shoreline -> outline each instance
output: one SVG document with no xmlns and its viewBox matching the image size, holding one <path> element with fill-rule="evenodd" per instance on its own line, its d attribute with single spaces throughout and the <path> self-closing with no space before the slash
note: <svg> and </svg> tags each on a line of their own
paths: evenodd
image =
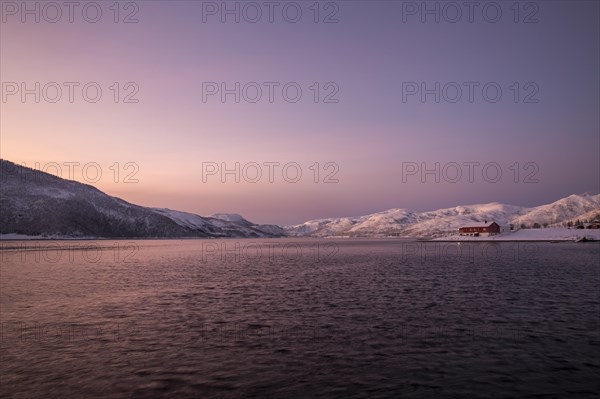
<svg viewBox="0 0 600 399">
<path fill-rule="evenodd" d="M 600 242 L 600 240 L 594 237 L 586 238 L 564 238 L 514 239 L 474 239 L 476 238 L 466 239 L 430 238 L 398 237 L 313 237 L 308 236 L 302 237 L 292 237 L 288 236 L 284 237 L 173 237 L 169 238 L 163 237 L 89 237 L 82 238 L 70 237 L 45 237 L 30 236 L 25 238 L 14 237 L 6 238 L 0 237 L 0 243 L 5 242 L 15 242 L 19 241 L 28 242 L 44 241 L 42 242 L 57 241 L 162 241 L 185 240 L 275 240 L 279 239 L 302 240 L 346 240 L 350 241 L 357 240 L 394 240 L 408 242 L 443 243 L 471 243 L 534 242 L 563 243 L 570 242 L 575 243 Z"/>
</svg>

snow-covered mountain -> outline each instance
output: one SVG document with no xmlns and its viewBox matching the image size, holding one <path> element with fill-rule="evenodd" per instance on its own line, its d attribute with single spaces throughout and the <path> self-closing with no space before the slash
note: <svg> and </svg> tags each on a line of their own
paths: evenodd
<svg viewBox="0 0 600 399">
<path fill-rule="evenodd" d="M 214 225 L 223 225 L 222 221 L 223 222 L 232 223 L 238 226 L 246 227 L 251 229 L 258 230 L 263 233 L 269 234 L 275 236 L 284 236 L 285 232 L 283 228 L 277 225 L 267 224 L 261 224 L 259 225 L 249 221 L 240 215 L 233 213 L 234 214 L 226 213 L 216 213 L 209 217 Z"/>
<path fill-rule="evenodd" d="M 377 237 L 394 236 L 428 238 L 441 237 L 456 233 L 458 228 L 473 222 L 494 221 L 505 228 L 512 224 L 518 229 L 521 225 L 532 227 L 534 223 L 554 225 L 576 219 L 585 220 L 591 220 L 600 214 L 600 195 L 591 195 L 585 194 L 570 196 L 549 204 L 531 208 L 495 203 L 461 206 L 425 212 L 419 212 L 406 209 L 393 209 L 364 216 L 322 219 L 309 221 L 302 224 L 285 227 L 286 233 L 291 236 L 337 237 Z"/>
<path fill-rule="evenodd" d="M 524 214 L 513 219 L 513 223 L 519 226 L 523 224 L 530 226 L 536 223 L 541 224 L 556 225 L 564 222 L 580 220 L 592 220 L 595 216 L 600 215 L 600 195 L 572 195 L 547 205 L 531 208 Z"/>
<path fill-rule="evenodd" d="M 15 234 L 33 236 L 72 237 L 161 237 L 265 237 L 280 236 L 284 233 L 280 228 L 269 225 L 261 226 L 252 223 L 240 217 L 241 222 L 202 217 L 194 214 L 166 209 L 147 208 L 129 203 L 123 200 L 106 194 L 92 186 L 60 178 L 46 173 L 21 166 L 5 160 L 0 160 L 0 234 Z"/>
<path fill-rule="evenodd" d="M 530 208 L 496 203 L 460 206 L 433 211 L 423 212 L 397 208 L 364 216 L 320 219 L 293 226 L 259 225 L 251 222 L 237 214 L 220 213 L 205 217 L 190 213 L 163 208 L 149 208 L 132 204 L 104 193 L 92 186 L 60 178 L 0 159 L 0 234 L 65 237 L 255 237 L 301 236 L 324 237 L 382 237 L 393 236 L 423 238 L 445 237 L 456 233 L 459 227 L 475 222 L 494 221 L 506 229 L 511 224 L 516 228 L 531 227 L 535 224 L 555 226 L 578 220 L 600 220 L 600 195 L 572 195 L 549 204 Z"/>
<path fill-rule="evenodd" d="M 222 236 L 227 237 L 260 237 L 283 236 L 285 233 L 281 227 L 273 225 L 259 225 L 249 221 L 237 214 L 215 214 L 209 217 L 204 217 L 191 213 L 162 208 L 153 208 L 154 211 L 168 217 L 180 225 L 184 227 L 203 230 L 216 237 Z"/>
<path fill-rule="evenodd" d="M 252 223 L 243 218 L 241 215 L 234 213 L 216 213 L 210 216 L 212 218 L 221 220 L 229 222 L 233 222 L 240 225 L 252 225 Z"/>
</svg>

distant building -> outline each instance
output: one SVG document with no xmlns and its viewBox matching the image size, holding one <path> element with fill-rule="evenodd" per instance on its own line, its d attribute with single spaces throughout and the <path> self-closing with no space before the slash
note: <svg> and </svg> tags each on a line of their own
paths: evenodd
<svg viewBox="0 0 600 399">
<path fill-rule="evenodd" d="M 495 222 L 491 222 L 486 221 L 482 222 L 475 222 L 466 226 L 459 228 L 459 235 L 464 236 L 488 236 L 495 235 L 500 233 L 500 226 Z"/>
</svg>

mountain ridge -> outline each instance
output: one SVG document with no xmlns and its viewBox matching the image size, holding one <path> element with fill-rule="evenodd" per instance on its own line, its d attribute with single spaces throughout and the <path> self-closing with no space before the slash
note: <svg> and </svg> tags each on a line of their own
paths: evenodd
<svg viewBox="0 0 600 399">
<path fill-rule="evenodd" d="M 534 207 L 525 207 L 494 202 L 482 204 L 462 205 L 430 211 L 420 212 L 402 208 L 397 208 L 357 217 L 328 218 L 311 220 L 298 225 L 286 226 L 284 229 L 289 236 L 338 237 L 376 237 L 397 236 L 417 238 L 436 238 L 456 233 L 458 228 L 472 222 L 494 221 L 506 228 L 512 225 L 516 229 L 523 227 L 529 228 L 535 225 L 559 226 L 577 220 L 600 219 L 600 195 L 586 194 L 580 195 L 574 194 L 551 203 Z"/>
<path fill-rule="evenodd" d="M 0 159 L 0 234 L 13 234 L 29 236 L 123 238 L 166 238 L 269 237 L 278 236 L 277 231 L 270 226 L 265 227 L 266 231 L 262 231 L 259 226 L 246 221 L 249 225 L 242 226 L 231 222 L 208 218 L 184 212 L 139 206 L 109 195 L 90 185 L 66 179 Z"/>
<path fill-rule="evenodd" d="M 109 195 L 90 185 L 58 177 L 0 159 L 0 234 L 61 237 L 144 238 L 263 238 L 288 236 L 295 237 L 383 237 L 396 236 L 416 238 L 437 238 L 456 233 L 459 227 L 472 222 L 495 221 L 505 228 L 510 225 L 516 228 L 538 225 L 559 226 L 579 220 L 600 220 L 600 194 L 574 194 L 548 204 L 532 207 L 525 207 L 494 202 L 483 204 L 463 205 L 423 212 L 402 208 L 395 208 L 361 216 L 317 219 L 290 226 L 264 225 L 253 223 L 236 213 L 217 213 L 207 217 L 192 213 L 163 208 L 143 207 Z"/>
</svg>

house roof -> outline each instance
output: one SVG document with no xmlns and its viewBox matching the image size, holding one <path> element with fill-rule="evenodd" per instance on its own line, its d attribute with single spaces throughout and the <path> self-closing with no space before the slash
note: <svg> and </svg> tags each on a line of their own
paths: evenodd
<svg viewBox="0 0 600 399">
<path fill-rule="evenodd" d="M 467 225 L 462 226 L 459 228 L 471 228 L 480 227 L 478 228 L 485 227 L 489 227 L 496 222 L 492 221 L 490 222 L 472 222 Z"/>
</svg>

